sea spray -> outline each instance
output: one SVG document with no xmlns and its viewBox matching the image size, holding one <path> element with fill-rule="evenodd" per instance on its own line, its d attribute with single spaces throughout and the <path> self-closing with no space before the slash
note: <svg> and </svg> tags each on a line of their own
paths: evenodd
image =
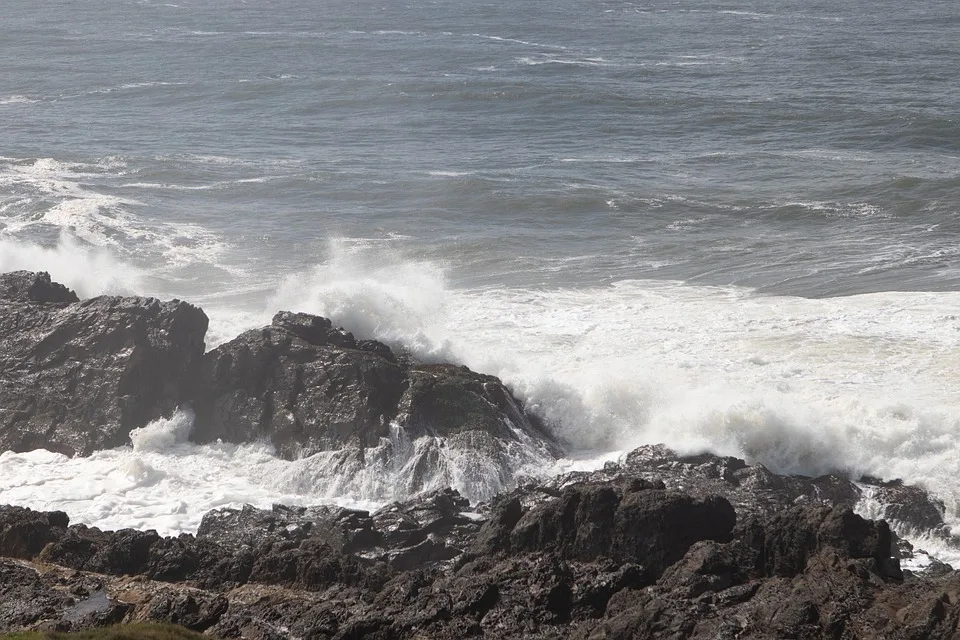
<svg viewBox="0 0 960 640">
<path fill-rule="evenodd" d="M 380 245 L 372 249 L 336 238 L 327 243 L 328 260 L 304 272 L 288 275 L 267 305 L 275 309 L 302 311 L 324 316 L 362 337 L 381 340 L 396 349 L 411 353 L 422 361 L 439 362 L 455 360 L 456 356 L 440 333 L 445 325 L 447 306 L 451 299 L 442 267 L 428 262 L 406 260 Z"/>
<path fill-rule="evenodd" d="M 142 291 L 144 276 L 141 270 L 118 259 L 115 254 L 105 249 L 84 244 L 68 233 L 62 233 L 54 246 L 44 246 L 31 242 L 0 237 L 0 272 L 24 270 L 49 272 L 53 280 L 62 283 L 75 290 L 81 298 L 105 294 L 131 294 Z"/>
<path fill-rule="evenodd" d="M 591 457 L 660 441 L 682 452 L 712 451 L 762 463 L 781 473 L 818 474 L 838 471 L 856 477 L 864 473 L 922 483 L 948 504 L 948 520 L 956 519 L 959 496 L 960 450 L 952 443 L 960 422 L 960 406 L 953 391 L 957 386 L 960 296 L 953 293 L 881 293 L 826 299 L 763 295 L 738 287 L 702 287 L 659 281 L 624 281 L 605 287 L 533 289 L 498 288 L 461 290 L 446 283 L 436 265 L 406 260 L 391 264 L 381 252 L 373 269 L 369 249 L 337 249 L 328 263 L 287 280 L 286 293 L 272 302 L 301 310 L 330 314 L 359 336 L 388 340 L 429 357 L 437 351 L 472 368 L 502 377 L 533 412 L 540 414 L 572 455 Z"/>
</svg>

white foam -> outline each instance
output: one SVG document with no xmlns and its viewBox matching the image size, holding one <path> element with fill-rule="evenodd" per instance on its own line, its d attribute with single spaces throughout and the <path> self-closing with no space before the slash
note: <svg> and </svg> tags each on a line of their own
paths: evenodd
<svg viewBox="0 0 960 640">
<path fill-rule="evenodd" d="M 377 251 L 367 251 L 367 243 L 360 243 L 353 239 L 331 241 L 329 248 L 330 260 L 305 273 L 290 275 L 269 302 L 269 308 L 305 311 L 322 315 L 362 336 L 373 336 L 396 347 L 409 350 L 425 360 L 443 360 L 452 358 L 447 343 L 428 334 L 444 313 L 446 286 L 442 270 L 433 264 L 404 262 L 397 256 L 391 261 L 389 247 L 378 241 Z"/>
<path fill-rule="evenodd" d="M 437 170 L 436 170 L 428 171 L 428 175 L 436 177 L 462 177 L 471 175 L 475 172 L 467 171 Z"/>
<path fill-rule="evenodd" d="M 96 89 L 89 92 L 90 94 L 111 93 L 127 90 L 134 89 L 148 88 L 170 86 L 181 86 L 189 84 L 185 82 L 167 81 L 145 81 L 143 82 L 127 83 L 115 86 Z"/>
<path fill-rule="evenodd" d="M 734 15 L 758 19 L 762 19 L 774 17 L 773 14 L 761 13 L 747 11 L 733 10 L 722 10 L 717 13 L 724 14 Z"/>
<path fill-rule="evenodd" d="M 506 449 L 500 460 L 431 437 L 411 441 L 395 426 L 389 439 L 361 454 L 357 451 L 324 452 L 295 461 L 280 460 L 266 444 L 233 445 L 218 443 L 199 447 L 186 441 L 194 418 L 189 412 L 179 412 L 168 420 L 158 420 L 130 434 L 134 446 L 96 452 L 88 458 L 71 458 L 44 450 L 16 454 L 8 451 L 0 455 L 0 489 L 5 503 L 25 505 L 37 510 L 65 510 L 74 521 L 110 529 L 126 527 L 155 530 L 165 535 L 196 531 L 203 514 L 212 509 L 250 504 L 265 509 L 276 503 L 291 505 L 336 504 L 353 508 L 372 509 L 419 492 L 451 486 L 473 500 L 489 498 L 493 493 L 512 487 L 518 474 L 543 476 L 546 460 L 532 447 L 519 442 Z M 439 460 L 435 465 L 424 465 L 424 460 Z"/>
<path fill-rule="evenodd" d="M 176 413 L 171 419 L 161 419 L 153 422 L 141 428 L 135 429 L 130 432 L 130 438 L 134 452 L 163 452 L 171 449 L 175 446 L 187 443 L 193 424 L 194 416 L 192 412 L 187 410 Z"/>
<path fill-rule="evenodd" d="M 16 94 L 1 98 L 0 99 L 0 105 L 15 104 L 29 104 L 38 102 L 41 100 L 22 95 Z"/>
<path fill-rule="evenodd" d="M 137 200 L 106 193 L 97 186 L 104 172 L 121 174 L 126 162 L 116 157 L 106 157 L 91 163 L 67 163 L 48 158 L 29 160 L 2 159 L 0 166 L 0 186 L 7 195 L 7 201 L 0 201 L 0 212 L 4 214 L 2 236 L 18 239 L 31 236 L 36 229 L 55 229 L 92 246 L 109 249 L 121 259 L 125 257 L 135 260 L 145 252 L 155 252 L 170 270 L 215 263 L 229 247 L 221 238 L 202 227 L 192 224 L 145 221 L 132 212 L 141 205 Z M 249 181 L 261 181 L 269 178 L 254 178 Z"/>
<path fill-rule="evenodd" d="M 516 58 L 516 63 L 528 66 L 553 65 L 594 67 L 599 66 L 609 66 L 609 64 L 605 59 L 595 57 L 587 58 L 561 58 L 550 55 L 540 57 L 524 56 Z"/>
<path fill-rule="evenodd" d="M 205 184 L 175 184 L 167 183 L 135 182 L 125 183 L 120 186 L 127 188 L 158 189 L 180 191 L 208 191 L 225 189 L 238 184 L 258 184 L 281 180 L 288 179 L 288 176 L 282 175 L 270 175 L 266 176 L 262 176 L 238 179 L 216 181 Z"/>
<path fill-rule="evenodd" d="M 561 50 L 567 50 L 567 47 L 559 45 L 546 44 L 519 39 L 499 36 L 475 33 L 469 35 L 478 38 L 501 42 L 520 44 L 526 46 L 541 48 L 545 48 Z"/>
<path fill-rule="evenodd" d="M 491 452 L 489 448 L 479 450 L 451 440 L 426 436 L 412 441 L 401 427 L 391 425 L 390 437 L 383 439 L 379 446 L 364 450 L 350 449 L 318 453 L 289 464 L 275 479 L 276 485 L 295 492 L 313 496 L 313 500 L 333 500 L 345 497 L 382 503 L 407 498 L 421 492 L 452 487 L 473 502 L 488 500 L 497 493 L 513 489 L 519 476 L 544 477 L 552 463 L 548 454 L 519 431 L 515 431 L 518 441 L 508 443 L 499 451 Z"/>
<path fill-rule="evenodd" d="M 795 201 L 777 203 L 763 207 L 764 208 L 798 207 L 819 213 L 829 218 L 891 218 L 893 214 L 871 203 L 859 202 L 848 203 L 819 201 Z"/>
<path fill-rule="evenodd" d="M 455 359 L 477 370 L 500 375 L 578 451 L 621 451 L 645 443 L 662 442 L 686 452 L 710 450 L 764 463 L 779 472 L 815 474 L 837 470 L 923 483 L 948 503 L 950 516 L 955 518 L 960 500 L 960 448 L 953 437 L 960 425 L 960 403 L 954 391 L 960 386 L 960 294 L 892 292 L 822 300 L 755 295 L 747 289 L 699 287 L 653 281 L 628 281 L 600 288 L 544 290 L 502 289 L 459 291 L 448 289 L 436 264 L 389 263 L 381 251 L 373 263 L 344 250 L 328 264 L 288 281 L 274 305 L 325 314 L 359 334 L 412 345 L 417 353 Z"/>
<path fill-rule="evenodd" d="M 870 485 L 859 485 L 863 493 L 861 499 L 855 507 L 855 511 L 864 518 L 876 520 L 886 520 L 897 536 L 910 542 L 913 547 L 913 557 L 901 560 L 901 568 L 913 571 L 922 571 L 931 565 L 934 560 L 949 564 L 954 567 L 960 567 L 960 538 L 954 536 L 947 538 L 937 535 L 933 535 L 928 531 L 919 530 L 888 515 L 886 506 L 875 497 L 876 488 Z"/>
<path fill-rule="evenodd" d="M 73 521 L 111 529 L 126 527 L 153 529 L 165 535 L 196 531 L 203 514 L 213 508 L 234 507 L 250 504 L 266 509 L 276 502 L 293 505 L 321 503 L 316 495 L 286 491 L 282 483 L 272 482 L 294 464 L 277 459 L 268 447 L 261 445 L 220 445 L 198 446 L 183 442 L 184 430 L 189 428 L 190 417 L 180 413 L 170 420 L 157 421 L 138 433 L 136 446 L 97 452 L 87 458 L 70 458 L 43 450 L 17 454 L 10 452 L 0 453 L 0 487 L 5 503 L 25 505 L 35 509 L 67 511 Z M 335 503 L 358 508 L 376 508 L 377 503 L 341 498 Z"/>
</svg>

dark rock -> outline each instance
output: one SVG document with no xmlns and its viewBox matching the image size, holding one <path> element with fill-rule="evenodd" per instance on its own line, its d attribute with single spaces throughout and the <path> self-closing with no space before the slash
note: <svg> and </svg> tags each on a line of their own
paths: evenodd
<svg viewBox="0 0 960 640">
<path fill-rule="evenodd" d="M 462 514 L 470 509 L 470 503 L 456 491 L 448 488 L 420 495 L 404 502 L 387 505 L 372 515 L 378 529 L 383 532 L 386 545 L 392 547 L 407 547 L 418 545 L 432 535 L 439 536 L 450 542 L 452 547 L 462 548 L 471 542 L 474 536 L 481 526 L 480 522 Z"/>
<path fill-rule="evenodd" d="M 59 511 L 49 512 L 40 512 L 18 506 L 0 506 L 0 557 L 31 559 L 37 556 L 47 544 L 61 539 L 66 535 L 69 519 L 65 513 Z"/>
<path fill-rule="evenodd" d="M 296 598 L 284 597 L 282 592 L 259 592 L 252 598 L 235 599 L 231 602 L 227 611 L 207 633 L 218 638 L 244 637 L 249 638 L 331 638 L 337 633 L 342 622 L 349 618 L 348 606 L 354 602 L 344 593 L 340 592 L 340 598 L 322 601 L 316 601 L 323 596 L 302 593 Z"/>
<path fill-rule="evenodd" d="M 473 544 L 472 551 L 478 554 L 488 554 L 509 549 L 511 533 L 523 515 L 523 507 L 518 497 L 511 497 L 497 502 L 491 510 L 490 520 L 484 523 Z"/>
<path fill-rule="evenodd" d="M 926 491 L 920 487 L 906 484 L 900 479 L 886 482 L 873 478 L 865 477 L 860 481 L 874 486 L 872 498 L 881 504 L 883 509 L 883 516 L 907 530 L 932 533 L 938 537 L 949 538 L 950 532 L 943 519 L 945 508 L 943 502 L 934 498 Z"/>
<path fill-rule="evenodd" d="M 43 584 L 37 572 L 30 568 L 0 559 L 0 631 L 6 632 L 30 628 L 39 621 L 59 618 L 61 612 L 73 606 L 75 601 L 69 594 L 61 592 Z"/>
<path fill-rule="evenodd" d="M 0 450 L 25 451 L 40 448 L 80 455 L 129 443 L 129 432 L 157 418 L 171 415 L 187 398 L 193 368 L 203 352 L 207 318 L 200 309 L 181 301 L 163 302 L 149 298 L 101 297 L 79 302 L 39 274 L 16 273 L 0 280 L 7 297 L 0 296 Z"/>
<path fill-rule="evenodd" d="M 582 485 L 568 488 L 558 499 L 531 510 L 520 519 L 510 536 L 512 550 L 532 551 L 552 549 L 565 558 L 589 560 L 604 556 L 622 561 L 637 562 L 658 572 L 680 559 L 694 542 L 710 539 L 721 540 L 728 537 L 736 522 L 736 515 L 729 502 L 719 497 L 710 497 L 700 500 L 675 492 L 652 489 L 621 494 L 613 488 L 605 485 Z"/>
<path fill-rule="evenodd" d="M 236 443 L 267 439 L 287 458 L 322 451 L 359 447 L 354 466 L 367 464 L 362 450 L 390 442 L 392 421 L 399 424 L 407 441 L 435 435 L 446 439 L 444 446 L 457 450 L 466 449 L 504 462 L 506 442 L 537 446 L 547 457 L 560 452 L 538 420 L 527 413 L 497 378 L 473 372 L 463 366 L 422 364 L 396 358 L 389 348 L 375 341 L 358 341 L 348 332 L 333 327 L 328 319 L 301 313 L 280 312 L 269 327 L 247 332 L 203 356 L 193 405 L 198 416 L 192 438 L 200 443 L 220 439 Z M 425 488 L 429 474 L 437 470 L 440 453 L 436 446 L 422 450 L 420 464 L 414 464 L 408 491 L 412 494 Z"/>
<path fill-rule="evenodd" d="M 663 445 L 645 445 L 628 453 L 622 465 L 613 465 L 603 473 L 611 480 L 618 477 L 635 477 L 663 481 L 668 488 L 681 490 L 694 496 L 723 495 L 733 504 L 741 518 L 752 515 L 766 515 L 775 513 L 798 502 L 841 504 L 854 507 L 863 495 L 860 489 L 847 478 L 836 475 L 827 475 L 814 478 L 803 476 L 788 476 L 776 474 L 760 464 L 748 465 L 741 459 L 705 454 L 682 457 Z"/>
<path fill-rule="evenodd" d="M 75 525 L 67 530 L 65 535 L 45 546 L 39 557 L 41 560 L 80 570 L 117 575 L 136 575 L 144 572 L 150 557 L 151 547 L 161 539 L 155 531 L 142 532 L 130 529 L 108 532 L 82 525 Z"/>
<path fill-rule="evenodd" d="M 631 563 L 619 563 L 611 560 L 592 564 L 574 564 L 575 580 L 573 617 L 579 619 L 591 619 L 600 617 L 606 613 L 610 598 L 615 594 L 627 589 L 638 589 L 652 585 L 656 581 L 651 572 L 639 565 Z"/>
<path fill-rule="evenodd" d="M 145 575 L 152 579 L 168 582 L 187 582 L 203 589 L 227 590 L 248 582 L 254 566 L 257 550 L 248 546 L 238 548 L 219 544 L 209 540 L 195 538 L 187 533 L 176 538 L 165 538 L 152 545 Z"/>
<path fill-rule="evenodd" d="M 736 515 L 731 505 L 725 498 L 714 496 L 697 499 L 667 491 L 650 490 L 625 494 L 615 516 L 612 557 L 640 562 L 653 570 L 660 571 L 681 558 L 693 543 L 702 540 L 727 540 L 736 522 Z"/>
<path fill-rule="evenodd" d="M 926 639 L 943 640 L 956 638 L 960 627 L 960 603 L 956 594 L 960 593 L 960 573 L 953 572 L 933 578 L 906 582 L 893 588 L 888 588 L 878 592 L 870 607 L 855 617 L 853 632 L 865 638 L 872 632 L 881 631 L 885 636 L 916 640 Z"/>
<path fill-rule="evenodd" d="M 245 546 L 255 547 L 268 542 L 291 541 L 302 541 L 310 538 L 319 539 L 339 551 L 352 552 L 378 546 L 383 535 L 374 528 L 374 521 L 367 512 L 324 506 L 308 507 L 288 507 L 277 505 L 270 511 L 256 509 L 248 505 L 241 509 L 222 509 L 209 512 L 203 518 L 197 534 L 198 538 L 208 539 L 223 545 L 236 547 Z"/>
<path fill-rule="evenodd" d="M 192 437 L 200 443 L 220 439 L 231 442 L 248 442 L 260 439 L 270 440 L 284 456 L 292 457 L 319 450 L 338 449 L 353 441 L 363 446 L 376 446 L 388 433 L 388 427 L 404 389 L 404 373 L 401 365 L 373 350 L 361 350 L 351 335 L 332 328 L 328 320 L 302 314 L 281 314 L 275 316 L 273 325 L 246 333 L 206 354 L 200 366 L 200 383 L 194 403 L 198 421 Z"/>
<path fill-rule="evenodd" d="M 485 433 L 502 440 L 516 440 L 517 436 L 510 427 L 521 428 L 530 435 L 546 436 L 542 426 L 533 418 L 525 414 L 517 402 L 496 377 L 476 373 L 465 367 L 446 364 L 431 365 L 419 364 L 409 371 L 409 379 L 398 409 L 399 420 L 414 438 L 424 435 L 449 436 L 470 431 Z"/>
<path fill-rule="evenodd" d="M 76 293 L 61 284 L 52 282 L 49 274 L 45 272 L 16 271 L 8 273 L 0 274 L 0 301 L 51 304 L 66 304 L 80 301 Z"/>
<path fill-rule="evenodd" d="M 134 621 L 160 621 L 179 625 L 194 631 L 203 632 L 216 624 L 228 610 L 229 602 L 224 596 L 200 591 L 171 591 L 161 592 L 150 599 L 147 605 L 137 612 Z"/>
<path fill-rule="evenodd" d="M 827 547 L 849 558 L 868 558 L 874 561 L 878 574 L 897 579 L 902 579 L 898 564 L 891 557 L 891 534 L 887 523 L 865 520 L 847 507 L 831 507 L 812 505 L 794 507 L 764 519 L 752 520 L 744 524 L 742 538 L 745 544 L 757 552 L 756 570 L 760 575 L 791 577 L 803 572 L 809 559 Z"/>
<path fill-rule="evenodd" d="M 312 538 L 299 543 L 276 543 L 258 548 L 249 581 L 288 586 L 311 591 L 315 591 L 337 584 L 377 588 L 389 578 L 389 572 L 361 559 L 339 553 L 329 545 Z"/>
<path fill-rule="evenodd" d="M 407 571 L 434 563 L 447 561 L 457 557 L 462 553 L 462 549 L 451 546 L 444 541 L 431 535 L 417 544 L 397 550 L 388 555 L 390 566 L 398 571 Z"/>
<path fill-rule="evenodd" d="M 712 541 L 702 541 L 694 544 L 680 561 L 670 566 L 658 582 L 660 586 L 675 593 L 682 593 L 685 598 L 695 598 L 706 592 L 719 592 L 744 583 L 751 578 L 750 554 L 736 543 L 722 544 Z"/>
</svg>

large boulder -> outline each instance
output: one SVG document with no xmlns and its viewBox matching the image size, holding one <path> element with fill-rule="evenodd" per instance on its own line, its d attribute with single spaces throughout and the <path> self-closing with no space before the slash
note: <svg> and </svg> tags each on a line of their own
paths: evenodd
<svg viewBox="0 0 960 640">
<path fill-rule="evenodd" d="M 623 490 L 605 483 L 570 486 L 559 497 L 532 509 L 521 517 L 510 534 L 510 549 L 515 552 L 552 550 L 565 558 L 584 560 L 608 557 L 618 561 L 643 564 L 657 574 L 681 558 L 694 543 L 703 540 L 727 540 L 736 523 L 736 515 L 728 500 L 718 496 L 711 496 L 700 499 L 682 493 L 641 485 L 632 490 Z M 478 537 L 483 538 L 502 524 L 493 518 Z"/>
<path fill-rule="evenodd" d="M 0 557 L 33 559 L 47 544 L 61 539 L 66 533 L 69 522 L 68 515 L 61 511 L 43 512 L 17 506 L 4 505 L 0 507 Z"/>
<path fill-rule="evenodd" d="M 128 444 L 130 431 L 160 417 L 168 416 L 185 401 L 195 364 L 203 353 L 208 319 L 199 308 L 177 300 L 162 302 L 153 298 L 104 296 L 82 301 L 62 285 L 53 284 L 45 273 L 16 272 L 0 276 L 0 450 L 22 451 L 43 448 L 71 455 L 86 455 L 95 450 Z"/>
<path fill-rule="evenodd" d="M 892 537 L 888 524 L 884 521 L 866 520 L 845 506 L 797 505 L 776 514 L 747 521 L 741 524 L 740 538 L 757 553 L 756 570 L 759 575 L 792 577 L 803 571 L 812 556 L 827 549 L 841 553 L 844 557 L 870 560 L 872 569 L 878 574 L 899 580 L 903 577 L 898 564 L 892 557 Z"/>
<path fill-rule="evenodd" d="M 238 443 L 266 439 L 271 441 L 282 455 L 290 457 L 319 450 L 339 448 L 351 440 L 368 447 L 375 445 L 387 434 L 388 422 L 394 415 L 404 389 L 404 371 L 384 344 L 355 340 L 351 334 L 333 327 L 328 319 L 303 314 L 279 313 L 269 327 L 249 331 L 207 353 L 201 362 L 199 384 L 194 402 L 197 420 L 192 438 L 200 443 L 218 439 Z"/>
<path fill-rule="evenodd" d="M 529 439 L 556 453 L 557 449 L 537 420 L 528 414 L 497 378 L 452 365 L 428 365 L 397 357 L 388 346 L 373 340 L 358 340 L 346 330 L 334 327 L 328 319 L 303 313 L 279 312 L 268 327 L 247 332 L 207 353 L 203 358 L 193 404 L 197 419 L 192 439 L 202 443 L 221 439 L 229 442 L 270 441 L 284 457 L 293 458 L 321 451 L 377 447 L 392 436 L 391 423 L 399 425 L 407 442 L 423 437 L 442 437 L 454 448 L 478 450 L 495 457 L 502 449 L 502 443 Z M 438 457 L 435 449 L 426 453 Z"/>
</svg>

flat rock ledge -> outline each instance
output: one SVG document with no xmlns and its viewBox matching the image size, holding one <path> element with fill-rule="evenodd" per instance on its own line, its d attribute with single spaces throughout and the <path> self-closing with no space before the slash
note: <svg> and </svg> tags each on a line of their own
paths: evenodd
<svg viewBox="0 0 960 640">
<path fill-rule="evenodd" d="M 332 507 L 216 510 L 206 515 L 197 534 L 164 539 L 151 531 L 104 531 L 70 523 L 66 514 L 0 506 L 0 630 L 76 630 L 120 622 L 164 620 L 219 638 L 615 638 L 882 638 L 899 639 L 958 638 L 960 575 L 944 564 L 919 575 L 900 569 L 902 548 L 887 522 L 863 519 L 851 509 L 865 491 L 889 493 L 890 509 L 904 518 L 932 517 L 930 499 L 914 488 L 853 483 L 833 475 L 816 478 L 777 476 L 761 466 L 712 455 L 680 456 L 660 445 L 636 449 L 620 464 L 520 487 L 475 507 L 453 490 L 436 491 L 371 513 Z M 942 520 L 927 523 L 944 531 Z"/>
</svg>

